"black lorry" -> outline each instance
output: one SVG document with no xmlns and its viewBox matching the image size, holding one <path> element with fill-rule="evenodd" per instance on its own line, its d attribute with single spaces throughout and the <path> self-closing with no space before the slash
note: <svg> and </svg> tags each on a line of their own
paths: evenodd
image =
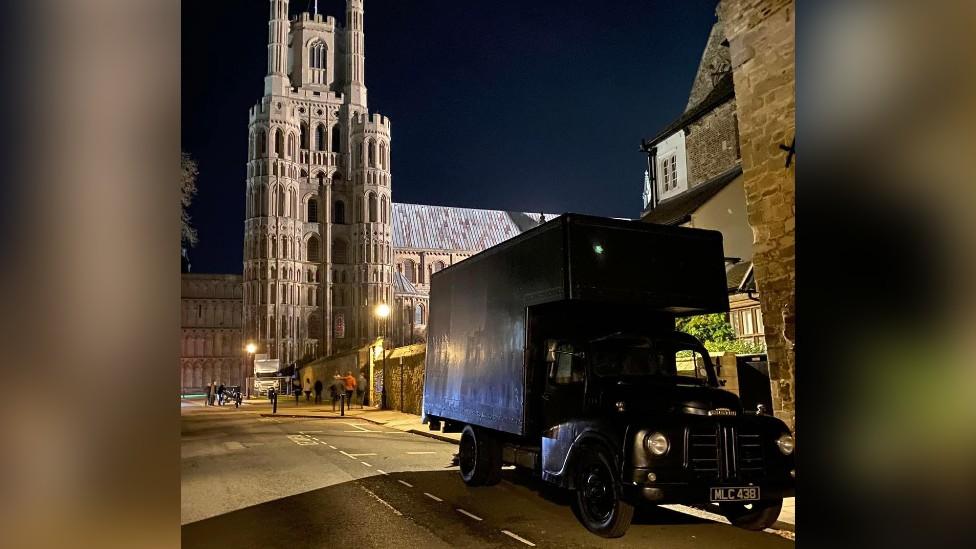
<svg viewBox="0 0 976 549">
<path fill-rule="evenodd" d="M 721 233 L 572 214 L 566 214 L 432 275 L 423 412 L 430 429 L 462 433 L 458 456 L 460 474 L 469 486 L 499 483 L 504 463 L 531 470 L 546 482 L 575 491 L 574 512 L 591 532 L 610 538 L 625 534 L 637 503 L 715 503 L 734 525 L 752 529 L 766 528 L 777 519 L 783 498 L 795 494 L 793 438 L 785 423 L 760 411 L 744 410 L 737 395 L 721 389 L 707 351 L 695 337 L 674 331 L 676 316 L 728 311 L 728 301 Z"/>
</svg>

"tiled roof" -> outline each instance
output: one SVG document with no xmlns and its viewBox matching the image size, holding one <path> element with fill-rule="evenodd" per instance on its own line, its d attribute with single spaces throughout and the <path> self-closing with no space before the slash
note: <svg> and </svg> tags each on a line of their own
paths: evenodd
<svg viewBox="0 0 976 549">
<path fill-rule="evenodd" d="M 541 215 L 548 221 L 557 216 L 553 214 L 539 214 L 425 205 L 393 203 L 392 241 L 395 248 L 447 250 L 478 252 L 511 238 L 536 225 Z"/>
<path fill-rule="evenodd" d="M 753 271 L 752 267 L 753 265 L 751 261 L 745 261 L 734 264 L 727 269 L 727 286 L 730 292 L 734 290 L 739 292 L 748 291 L 755 291 L 756 289 Z"/>
<path fill-rule="evenodd" d="M 396 271 L 394 275 L 393 283 L 394 295 L 425 295 L 424 293 L 419 291 L 405 276 L 402 272 Z"/>
</svg>

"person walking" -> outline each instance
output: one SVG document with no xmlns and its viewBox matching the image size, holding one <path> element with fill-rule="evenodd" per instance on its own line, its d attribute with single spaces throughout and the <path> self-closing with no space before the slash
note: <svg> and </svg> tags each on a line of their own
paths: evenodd
<svg viewBox="0 0 976 549">
<path fill-rule="evenodd" d="M 314 385 L 315 397 L 315 403 L 318 404 L 322 403 L 322 399 L 323 385 L 321 380 L 317 379 Z"/>
<path fill-rule="evenodd" d="M 344 392 L 344 384 L 339 375 L 337 374 L 333 376 L 333 380 L 330 386 L 330 395 L 332 399 L 332 409 L 334 412 L 336 408 L 336 404 L 341 396 Z"/>
<path fill-rule="evenodd" d="M 351 404 L 353 394 L 356 389 L 357 384 L 356 379 L 352 376 L 351 371 L 348 371 L 343 379 L 345 388 L 346 402 Z"/>
<path fill-rule="evenodd" d="M 292 390 L 295 397 L 296 407 L 300 401 L 301 391 L 301 385 L 299 379 L 294 379 Z"/>
<path fill-rule="evenodd" d="M 367 388 L 367 381 L 363 373 L 361 371 L 357 381 L 357 396 L 360 400 L 361 408 L 363 408 L 364 404 L 365 396 Z"/>
<path fill-rule="evenodd" d="M 304 387 L 304 391 L 306 399 L 306 403 L 310 401 L 310 397 L 312 390 L 311 381 L 310 383 L 310 378 L 306 378 Z"/>
<path fill-rule="evenodd" d="M 210 404 L 211 394 L 213 390 L 213 386 L 211 382 L 207 385 L 207 389 L 205 403 L 206 406 L 210 406 Z"/>
<path fill-rule="evenodd" d="M 217 393 L 217 401 L 219 406 L 223 406 L 224 398 L 225 386 L 221 383 L 218 388 Z"/>
<path fill-rule="evenodd" d="M 217 383 L 215 379 L 211 382 L 212 389 L 210 393 L 210 394 L 209 400 L 212 407 L 215 403 L 216 397 Z"/>
</svg>

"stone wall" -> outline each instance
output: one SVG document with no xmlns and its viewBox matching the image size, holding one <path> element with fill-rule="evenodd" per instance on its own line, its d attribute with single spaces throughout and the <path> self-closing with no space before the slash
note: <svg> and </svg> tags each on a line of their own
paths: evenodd
<svg viewBox="0 0 976 549">
<path fill-rule="evenodd" d="M 734 81 L 748 219 L 754 234 L 754 258 L 756 282 L 760 294 L 768 353 L 774 414 L 795 428 L 795 156 L 787 168 L 787 153 L 779 145 L 791 146 L 795 132 L 795 65 L 794 2 L 790 0 L 722 0 L 717 9 L 729 44 Z"/>
<path fill-rule="evenodd" d="M 425 366 L 426 344 L 416 344 L 391 350 L 387 358 L 387 409 L 402 411 L 408 413 L 420 415 L 422 403 Z M 382 368 L 382 364 L 377 364 L 377 368 Z"/>
<path fill-rule="evenodd" d="M 708 181 L 728 171 L 737 165 L 739 157 L 739 149 L 736 122 L 736 103 L 733 98 L 686 127 L 685 146 L 687 158 L 689 188 Z"/>
<path fill-rule="evenodd" d="M 343 375 L 347 372 L 352 372 L 353 376 L 357 378 L 361 372 L 368 377 L 368 362 L 369 348 L 368 347 L 334 355 L 314 361 L 299 369 L 300 378 L 304 387 L 306 378 L 314 388 L 315 380 L 321 380 L 324 386 L 323 397 L 323 402 L 328 403 L 330 398 L 328 389 L 336 375 Z"/>
</svg>

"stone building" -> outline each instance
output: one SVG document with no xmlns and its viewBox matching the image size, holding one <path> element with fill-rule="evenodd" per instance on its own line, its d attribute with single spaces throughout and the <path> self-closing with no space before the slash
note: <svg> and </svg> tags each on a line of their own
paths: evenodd
<svg viewBox="0 0 976 549">
<path fill-rule="evenodd" d="M 747 217 L 754 236 L 753 264 L 756 287 L 760 293 L 774 410 L 779 417 L 795 428 L 795 168 L 795 8 L 793 0 L 721 0 L 718 13 L 729 49 L 735 92 Z"/>
<path fill-rule="evenodd" d="M 296 362 L 345 352 L 395 333 L 403 343 L 424 340 L 430 274 L 538 224 L 539 217 L 521 213 L 392 203 L 391 120 L 368 110 L 364 50 L 364 0 L 346 0 L 345 24 L 313 12 L 289 17 L 288 0 L 269 0 L 268 66 L 263 96 L 249 113 L 243 279 L 245 339 L 284 367 Z M 393 316 L 385 321 L 373 313 L 381 302 L 391 306 Z"/>
<path fill-rule="evenodd" d="M 243 353 L 242 312 L 243 308 L 241 275 L 227 274 L 198 274 L 182 273 L 181 278 L 181 353 L 180 358 L 181 388 L 183 392 L 201 392 L 209 382 L 215 380 L 226 385 L 242 385 Z"/>
<path fill-rule="evenodd" d="M 642 220 L 648 222 L 719 230 L 723 233 L 724 247 L 728 262 L 727 277 L 730 290 L 730 321 L 737 338 L 754 343 L 763 343 L 763 317 L 753 278 L 753 234 L 747 217 L 735 92 L 728 47 L 721 22 L 716 22 L 711 29 L 689 96 L 685 111 L 673 122 L 642 143 L 642 150 L 648 154 L 648 169 L 645 173 Z"/>
</svg>

